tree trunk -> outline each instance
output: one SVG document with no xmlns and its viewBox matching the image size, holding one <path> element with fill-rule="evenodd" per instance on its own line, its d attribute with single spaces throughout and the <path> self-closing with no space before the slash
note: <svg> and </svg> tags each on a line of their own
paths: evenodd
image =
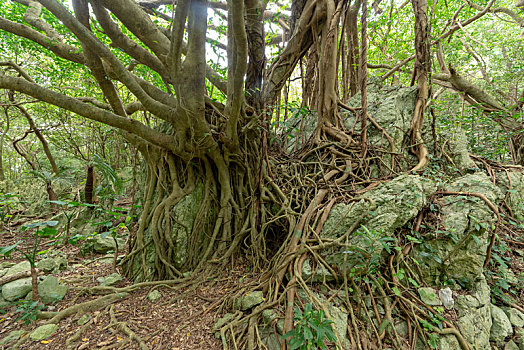
<svg viewBox="0 0 524 350">
<path fill-rule="evenodd" d="M 94 179 L 94 169 L 93 165 L 89 165 L 87 169 L 86 181 L 84 191 L 84 195 L 85 203 L 89 204 L 93 204 L 93 199 Z"/>
<path fill-rule="evenodd" d="M 147 165 L 147 175 L 144 186 L 144 199 L 139 221 L 139 227 L 131 245 L 131 252 L 126 257 L 123 263 L 125 275 L 136 281 L 180 278 L 184 272 L 197 270 L 210 260 L 227 262 L 233 253 L 237 252 L 247 235 L 253 233 L 256 214 L 255 205 L 247 200 L 258 188 L 259 182 L 255 180 L 260 168 L 258 159 L 245 160 L 241 163 L 254 165 L 245 168 L 232 163 L 227 166 L 220 156 L 214 155 L 215 160 L 207 158 L 192 161 L 188 166 L 179 158 L 165 150 L 140 148 Z M 251 240 L 255 251 L 257 238 L 253 235 Z M 259 140 L 260 136 L 252 136 L 249 140 Z"/>
</svg>

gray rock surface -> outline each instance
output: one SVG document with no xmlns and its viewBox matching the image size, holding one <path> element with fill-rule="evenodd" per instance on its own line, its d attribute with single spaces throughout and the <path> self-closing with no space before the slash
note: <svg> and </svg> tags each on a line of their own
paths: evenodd
<svg viewBox="0 0 524 350">
<path fill-rule="evenodd" d="M 447 288 L 440 289 L 438 294 L 440 299 L 442 303 L 446 309 L 452 309 L 454 305 L 453 293 L 451 289 L 449 287 L 445 287 Z"/>
<path fill-rule="evenodd" d="M 242 296 L 241 298 L 235 300 L 235 309 L 239 309 L 243 311 L 247 310 L 257 305 L 261 304 L 264 300 L 263 292 L 261 291 L 254 291 Z"/>
<path fill-rule="evenodd" d="M 384 248 L 382 242 L 386 238 L 392 240 L 396 229 L 402 227 L 410 220 L 415 217 L 428 200 L 426 199 L 435 192 L 436 188 L 431 180 L 415 175 L 402 175 L 365 193 L 362 200 L 348 205 L 342 203 L 334 205 L 320 235 L 324 237 L 335 239 L 342 236 L 358 221 L 367 228 L 367 232 L 362 228 L 349 237 L 349 242 L 354 248 L 334 250 L 328 249 L 322 252 L 327 262 L 338 267 L 340 271 L 343 271 L 345 263 L 347 268 L 353 266 L 356 272 L 366 273 L 365 267 L 368 263 L 366 253 L 381 254 Z M 346 262 L 343 261 L 346 254 Z"/>
<path fill-rule="evenodd" d="M 490 339 L 498 344 L 504 343 L 505 338 L 513 334 L 513 331 L 511 323 L 509 319 L 502 309 L 495 305 L 491 304 L 491 310 L 492 320 L 493 324 L 491 330 Z"/>
<path fill-rule="evenodd" d="M 45 304 L 49 304 L 57 300 L 61 300 L 67 292 L 68 288 L 66 285 L 60 283 L 57 277 L 53 276 L 46 276 L 43 280 L 38 286 L 38 290 L 41 300 Z"/>
<path fill-rule="evenodd" d="M 2 297 L 7 301 L 12 301 L 23 298 L 32 290 L 32 284 L 30 276 L 29 278 L 24 278 L 9 282 L 2 286 Z"/>
<path fill-rule="evenodd" d="M 492 326 L 490 289 L 483 276 L 473 284 L 471 291 L 467 294 L 457 294 L 455 300 L 455 307 L 459 318 L 457 322 L 459 330 L 471 345 L 473 350 L 483 350 L 489 348 L 489 344 L 490 330 Z"/>
<path fill-rule="evenodd" d="M 422 287 L 417 289 L 421 300 L 427 305 L 433 306 L 437 306 L 442 305 L 442 303 L 437 293 L 433 288 L 429 287 Z"/>
<path fill-rule="evenodd" d="M 447 139 L 449 142 L 450 154 L 453 161 L 458 169 L 462 171 L 471 168 L 475 168 L 476 166 L 472 159 L 470 158 L 468 149 L 467 148 L 468 144 L 468 140 L 466 135 L 463 129 L 459 128 L 454 128 L 456 129 L 449 130 Z"/>
<path fill-rule="evenodd" d="M 61 256 L 58 256 L 54 257 L 49 257 L 41 260 L 37 262 L 36 267 L 43 270 L 46 273 L 50 273 L 55 274 L 60 272 L 58 271 L 65 270 L 67 267 L 67 260 L 65 257 Z"/>
<path fill-rule="evenodd" d="M 121 281 L 123 279 L 121 275 L 117 273 L 114 273 L 109 275 L 97 278 L 97 280 L 100 284 L 102 286 L 111 286 L 115 285 Z"/>
<path fill-rule="evenodd" d="M 442 220 L 440 225 L 444 228 L 435 233 L 435 238 L 426 237 L 426 244 L 415 246 L 415 255 L 420 264 L 422 273 L 429 284 L 440 284 L 443 275 L 449 280 L 457 281 L 469 288 L 483 274 L 483 266 L 489 241 L 488 238 L 497 217 L 482 199 L 472 196 L 449 195 L 439 200 L 442 204 L 441 211 Z M 481 193 L 496 206 L 503 197 L 501 191 L 493 185 L 489 177 L 483 173 L 467 174 L 453 181 L 445 189 L 452 192 L 466 192 Z"/>
<path fill-rule="evenodd" d="M 36 328 L 29 336 L 31 340 L 35 341 L 39 341 L 47 339 L 57 331 L 59 327 L 55 324 L 46 324 L 48 325 L 43 325 Z"/>
<path fill-rule="evenodd" d="M 27 332 L 23 330 L 14 330 L 16 331 L 12 331 L 0 341 L 0 345 L 7 345 L 11 343 L 13 343 L 19 340 L 21 336 L 25 334 Z"/>
<path fill-rule="evenodd" d="M 496 174 L 497 180 L 497 184 L 504 194 L 508 193 L 508 198 L 506 202 L 512 210 L 515 217 L 523 222 L 524 219 L 524 206 L 521 204 L 524 203 L 524 174 L 522 173 L 509 171 L 507 175 L 505 171 L 501 171 Z M 511 187 L 510 182 L 508 179 L 508 174 L 511 181 Z"/>
<path fill-rule="evenodd" d="M 519 350 L 519 346 L 512 340 L 509 341 L 509 342 L 505 344 L 504 349 L 505 350 Z"/>
<path fill-rule="evenodd" d="M 509 319 L 511 324 L 515 327 L 520 328 L 524 327 L 524 313 L 515 308 L 502 307 L 501 309 L 505 312 Z"/>
<path fill-rule="evenodd" d="M 30 271 L 31 267 L 29 261 L 25 260 L 9 268 L 8 269 L 4 276 L 4 277 L 8 276 L 21 272 L 26 271 Z"/>
<path fill-rule="evenodd" d="M 439 350 L 462 350 L 462 348 L 456 337 L 453 335 L 444 335 L 439 338 L 439 342 L 440 342 Z"/>
<path fill-rule="evenodd" d="M 376 121 L 381 127 L 385 129 L 394 141 L 395 148 L 395 152 L 401 150 L 403 141 L 409 129 L 412 118 L 416 100 L 416 87 L 409 87 L 405 88 L 393 87 L 380 90 L 376 89 L 372 89 L 367 91 L 368 112 Z M 381 132 L 377 130 L 374 126 L 368 125 L 368 139 L 370 143 L 376 146 L 382 145 L 389 150 L 389 145 Z M 350 130 L 352 130 L 355 119 L 354 115 L 342 109 L 341 112 L 344 116 L 346 127 Z M 351 107 L 361 107 L 361 101 L 360 93 L 359 92 L 348 101 L 347 105 Z M 360 132 L 360 124 L 356 123 L 355 132 Z"/>
<path fill-rule="evenodd" d="M 93 249 L 95 252 L 104 254 L 115 250 L 116 246 L 115 242 L 112 236 L 110 235 L 103 237 L 99 234 L 93 237 L 94 242 Z M 125 240 L 119 237 L 117 239 L 119 250 L 122 250 L 125 244 Z"/>
</svg>

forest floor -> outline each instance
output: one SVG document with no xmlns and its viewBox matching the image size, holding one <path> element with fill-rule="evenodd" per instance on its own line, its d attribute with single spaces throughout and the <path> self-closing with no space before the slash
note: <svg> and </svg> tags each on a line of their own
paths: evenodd
<svg viewBox="0 0 524 350">
<path fill-rule="evenodd" d="M 77 322 L 82 314 L 75 314 L 59 322 L 59 329 L 48 339 L 36 342 L 28 339 L 18 348 L 28 349 L 141 349 L 138 343 L 123 332 L 120 327 L 125 324 L 150 349 L 169 349 L 173 350 L 194 349 L 222 349 L 222 341 L 214 335 L 213 325 L 228 311 L 223 308 L 224 302 L 242 284 L 251 282 L 259 277 L 256 273 L 250 271 L 247 264 L 238 260 L 235 265 L 221 271 L 216 279 L 203 282 L 193 289 L 176 289 L 172 286 L 164 285 L 144 287 L 132 292 L 126 297 L 99 310 L 89 313 L 91 319 L 88 326 L 84 327 Z M 61 246 L 57 245 L 50 248 L 67 254 L 68 268 L 54 275 L 69 287 L 64 299 L 46 307 L 44 311 L 58 312 L 74 305 L 101 297 L 84 293 L 84 290 L 101 285 L 97 279 L 114 273 L 112 254 L 81 254 L 80 246 L 74 245 Z M 503 228 L 499 233 L 510 248 L 499 252 L 500 256 L 510 266 L 514 276 L 524 276 L 524 246 L 521 240 L 522 232 L 511 232 Z M 0 340 L 16 329 L 26 331 L 24 337 L 37 327 L 44 324 L 47 320 L 38 319 L 27 324 L 20 320 L 21 310 L 15 306 L 0 315 Z M 0 247 L 11 245 L 20 239 L 18 235 L 23 224 L 19 219 L 18 225 L 5 228 L 0 234 Z M 511 295 L 521 306 L 524 301 L 524 290 L 520 288 Z M 146 297 L 154 288 L 163 295 L 159 300 L 152 302 Z M 25 260 L 21 254 L 13 254 L 9 260 L 2 260 L 17 263 Z M 80 331 L 78 340 L 68 347 L 65 341 Z M 125 287 L 133 284 L 125 278 L 113 287 Z M 9 347 L 0 345 L 0 349 L 8 349 Z M 43 242 L 41 249 L 47 248 Z M 492 275 L 496 275 L 496 271 L 492 269 Z"/>
<path fill-rule="evenodd" d="M 222 349 L 221 340 L 216 338 L 212 328 L 225 311 L 221 309 L 222 302 L 238 284 L 248 280 L 250 276 L 247 268 L 240 261 L 236 266 L 230 267 L 222 273 L 220 278 L 202 283 L 197 289 L 189 290 L 180 289 L 176 290 L 168 286 L 145 287 L 133 292 L 121 300 L 111 304 L 117 322 L 124 322 L 151 349 L 170 349 L 174 350 L 193 349 Z M 138 343 L 132 340 L 111 323 L 109 307 L 91 313 L 92 323 L 80 334 L 79 341 L 69 348 L 65 341 L 83 327 L 77 323 L 80 315 L 74 315 L 61 321 L 58 330 L 49 338 L 39 342 L 25 341 L 19 349 L 139 349 Z M 111 257 L 99 254 L 82 255 L 78 246 L 68 245 L 52 248 L 67 254 L 68 268 L 55 275 L 58 279 L 69 287 L 66 297 L 55 304 L 47 306 L 43 311 L 60 311 L 75 305 L 98 297 L 84 294 L 82 290 L 99 285 L 97 279 L 114 273 Z M 12 307 L 4 314 L 0 314 L 0 340 L 15 330 L 26 330 L 28 336 L 29 332 L 47 321 L 37 320 L 25 325 L 23 320 L 19 320 L 20 314 L 16 307 Z M 16 230 L 4 231 L 0 236 L 0 247 L 15 243 L 19 238 L 15 236 Z M 159 300 L 152 302 L 146 297 L 155 288 L 163 295 Z M 23 261 L 21 254 L 13 254 L 9 262 L 17 263 Z M 113 287 L 125 287 L 133 284 L 125 278 Z M 0 345 L 0 349 L 6 349 L 10 347 Z"/>
</svg>

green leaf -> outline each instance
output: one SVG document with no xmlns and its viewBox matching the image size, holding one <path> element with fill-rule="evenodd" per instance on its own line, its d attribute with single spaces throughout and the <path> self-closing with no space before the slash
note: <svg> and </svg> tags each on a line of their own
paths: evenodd
<svg viewBox="0 0 524 350">
<path fill-rule="evenodd" d="M 9 246 L 0 247 L 0 255 L 2 255 L 6 257 L 10 257 L 9 256 L 17 247 L 21 241 L 19 241 L 14 244 Z"/>
</svg>

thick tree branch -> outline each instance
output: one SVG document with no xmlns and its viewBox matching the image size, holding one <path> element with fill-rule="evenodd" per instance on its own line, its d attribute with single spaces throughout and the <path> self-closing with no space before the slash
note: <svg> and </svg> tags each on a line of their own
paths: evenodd
<svg viewBox="0 0 524 350">
<path fill-rule="evenodd" d="M 53 40 L 37 31 L 25 25 L 8 20 L 4 18 L 0 17 L 0 29 L 11 33 L 18 36 L 23 37 L 32 41 L 53 52 L 58 56 L 67 60 L 81 64 L 85 64 L 85 58 L 81 52 L 81 49 L 71 45 L 69 45 L 59 41 Z"/>
<path fill-rule="evenodd" d="M 147 141 L 163 148 L 171 150 L 176 153 L 180 151 L 174 147 L 173 140 L 171 136 L 163 134 L 152 129 L 135 120 L 122 117 L 110 112 L 82 102 L 76 99 L 50 90 L 29 82 L 22 78 L 13 77 L 6 75 L 0 75 L 0 88 L 12 90 L 20 92 L 59 107 L 73 112 L 88 119 L 103 123 L 138 136 Z"/>
</svg>

